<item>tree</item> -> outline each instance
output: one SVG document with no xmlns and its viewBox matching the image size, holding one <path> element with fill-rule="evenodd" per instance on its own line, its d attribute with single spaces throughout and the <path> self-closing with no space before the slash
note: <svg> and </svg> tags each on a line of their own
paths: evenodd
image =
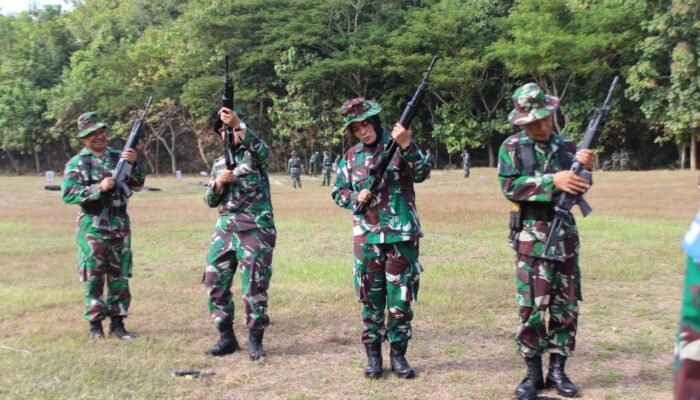
<svg viewBox="0 0 700 400">
<path fill-rule="evenodd" d="M 629 71 L 629 87 L 626 92 L 631 99 L 641 103 L 641 108 L 652 126 L 662 133 L 656 140 L 661 143 L 672 139 L 678 145 L 681 169 L 685 164 L 686 144 L 690 141 L 691 151 L 691 169 L 697 169 L 697 159 L 696 140 L 700 123 L 700 81 L 698 49 L 700 42 L 700 0 L 670 0 L 648 5 L 651 17 L 642 24 L 646 34 L 645 39 L 638 44 L 639 60 Z"/>
</svg>

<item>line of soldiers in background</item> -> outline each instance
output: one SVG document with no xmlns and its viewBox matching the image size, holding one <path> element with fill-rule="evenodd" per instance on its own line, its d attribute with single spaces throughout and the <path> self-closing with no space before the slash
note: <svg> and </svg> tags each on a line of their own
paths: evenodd
<svg viewBox="0 0 700 400">
<path fill-rule="evenodd" d="M 332 161 L 332 155 L 327 151 L 323 151 L 323 157 L 322 162 L 318 151 L 314 152 L 309 159 L 309 167 L 307 171 L 301 158 L 295 149 L 292 153 L 287 165 L 287 170 L 290 175 L 292 182 L 294 188 L 302 188 L 301 176 L 305 171 L 312 177 L 317 177 L 320 169 L 322 177 L 322 182 L 321 186 L 330 186 L 330 182 L 331 172 L 336 172 L 341 156 L 337 155 L 336 159 Z M 469 178 L 471 163 L 471 158 L 466 148 L 460 154 L 465 178 Z M 436 167 L 435 159 L 430 149 L 425 150 L 426 162 L 432 170 Z"/>
<path fill-rule="evenodd" d="M 601 169 L 606 170 L 624 170 L 628 169 L 629 161 L 629 152 L 625 149 L 618 151 L 614 151 L 611 155 L 610 159 L 603 161 L 601 165 Z"/>
</svg>

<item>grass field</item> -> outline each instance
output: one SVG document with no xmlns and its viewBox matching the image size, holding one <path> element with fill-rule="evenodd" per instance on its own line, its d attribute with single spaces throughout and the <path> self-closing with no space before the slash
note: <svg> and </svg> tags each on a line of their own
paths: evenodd
<svg viewBox="0 0 700 400">
<path fill-rule="evenodd" d="M 264 362 L 250 362 L 245 351 L 221 358 L 206 357 L 202 352 L 216 340 L 216 331 L 206 309 L 205 292 L 201 284 L 205 254 L 217 211 L 203 205 L 201 178 L 147 178 L 147 184 L 163 190 L 136 193 L 129 207 L 133 228 L 134 278 L 130 281 L 133 299 L 126 327 L 138 336 L 134 342 L 122 343 L 112 339 L 87 343 L 87 322 L 82 319 L 82 288 L 76 273 L 75 217 L 78 207 L 62 204 L 58 192 L 43 191 L 43 177 L 0 177 L 0 399 L 510 399 L 525 370 L 512 339 L 517 322 L 511 249 L 506 246 L 508 204 L 500 194 L 495 169 L 475 168 L 468 180 L 458 170 L 434 172 L 432 179 L 416 186 L 419 212 L 426 236 L 421 243 L 421 262 L 424 267 L 408 358 L 420 376 L 411 381 L 400 381 L 389 374 L 385 355 L 385 380 L 364 380 L 365 351 L 359 341 L 360 309 L 352 289 L 351 218 L 348 211 L 336 207 L 320 180 L 303 177 L 303 189 L 293 189 L 287 175 L 271 176 L 275 218 L 279 235 L 274 257 L 269 309 L 272 323 L 264 339 L 268 356 Z M 677 328 L 684 261 L 679 242 L 698 208 L 697 174 L 689 171 L 656 171 L 648 172 L 596 172 L 595 184 L 586 198 L 595 210 L 588 218 L 578 218 L 582 243 L 583 295 L 576 356 L 571 358 L 566 370 L 583 391 L 583 399 L 671 399 L 673 337 Z M 246 343 L 238 278 L 234 282 L 237 336 Z M 198 379 L 175 378 L 169 374 L 176 369 L 198 369 L 208 375 Z M 558 397 L 555 392 L 544 392 L 550 399 Z"/>
</svg>

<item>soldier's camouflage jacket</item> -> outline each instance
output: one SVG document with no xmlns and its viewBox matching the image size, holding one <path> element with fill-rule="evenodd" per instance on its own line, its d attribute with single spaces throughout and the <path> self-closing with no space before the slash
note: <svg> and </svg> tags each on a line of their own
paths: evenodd
<svg viewBox="0 0 700 400">
<path fill-rule="evenodd" d="M 65 167 L 63 181 L 61 187 L 62 198 L 65 203 L 81 205 L 79 219 L 84 218 L 97 219 L 102 208 L 102 196 L 107 195 L 100 191 L 100 183 L 103 178 L 112 176 L 112 171 L 115 169 L 122 151 L 106 147 L 103 158 L 99 158 L 86 148 L 82 149 L 78 154 L 70 159 Z M 113 196 L 110 218 L 110 223 L 113 228 L 121 226 L 127 229 L 129 223 L 126 208 L 128 199 L 120 195 Z M 144 185 L 145 175 L 137 163 L 133 167 L 128 185 L 136 192 Z M 118 235 L 121 230 L 116 228 L 112 233 Z"/>
<path fill-rule="evenodd" d="M 353 237 L 355 243 L 367 243 L 371 244 L 392 243 L 413 240 L 423 236 L 415 203 L 415 194 L 413 183 L 424 181 L 429 172 L 424 156 L 413 141 L 406 151 L 399 148 L 390 163 L 382 181 L 373 197 L 365 215 L 353 215 Z M 370 186 L 373 178 L 369 176 L 369 169 L 376 161 L 390 137 L 390 133 L 385 130 L 379 135 L 378 145 L 367 147 L 360 141 L 346 152 L 339 165 L 332 197 L 339 206 L 349 209 L 353 209 L 360 191 Z"/>
<path fill-rule="evenodd" d="M 234 181 L 230 184 L 226 184 L 221 193 L 217 194 L 213 189 L 215 179 L 226 167 L 225 160 L 223 156 L 215 160 L 213 164 L 211 178 L 204 196 L 205 203 L 210 207 L 218 207 L 219 217 L 216 226 L 220 228 L 233 227 L 234 231 L 239 232 L 261 228 L 274 227 L 274 221 L 270 193 L 270 187 L 268 175 L 268 165 L 269 149 L 266 143 L 258 137 L 248 128 L 244 137 L 234 154 L 237 165 L 234 169 Z"/>
<path fill-rule="evenodd" d="M 505 197 L 510 201 L 525 204 L 532 202 L 544 206 L 549 205 L 553 206 L 557 196 L 562 192 L 553 185 L 553 173 L 568 169 L 576 154 L 576 146 L 574 142 L 555 134 L 551 135 L 549 142 L 545 143 L 535 141 L 522 131 L 511 136 L 504 141 L 499 150 L 498 171 L 501 189 Z M 540 221 L 532 219 L 524 219 L 522 230 L 513 239 L 511 244 L 518 253 L 536 257 L 540 255 L 549 225 L 548 221 Z M 579 244 L 579 238 L 573 215 L 569 213 L 568 218 L 562 225 L 559 237 L 559 242 L 562 255 L 567 258 L 575 256 L 578 252 Z M 534 174 L 530 176 L 524 171 L 521 153 L 525 146 L 533 146 L 535 162 Z"/>
</svg>

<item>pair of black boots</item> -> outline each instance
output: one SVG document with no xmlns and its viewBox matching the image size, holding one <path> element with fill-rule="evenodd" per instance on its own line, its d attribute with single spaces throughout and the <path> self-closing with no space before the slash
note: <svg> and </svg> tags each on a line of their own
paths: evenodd
<svg viewBox="0 0 700 400">
<path fill-rule="evenodd" d="M 549 370 L 545 381 L 543 378 L 542 365 L 542 360 L 541 356 L 525 358 L 528 370 L 525 379 L 516 387 L 516 397 L 520 400 L 536 400 L 538 391 L 546 389 L 556 389 L 559 395 L 569 398 L 577 397 L 579 390 L 578 388 L 568 377 L 564 372 L 566 360 L 565 356 L 555 353 L 550 353 L 550 359 Z"/>
<path fill-rule="evenodd" d="M 111 317 L 110 328 L 110 335 L 114 336 L 122 340 L 133 340 L 133 335 L 126 330 L 124 325 L 122 316 Z M 102 326 L 102 321 L 100 320 L 98 321 L 90 321 L 89 324 L 90 325 L 89 332 L 89 339 L 91 341 L 104 338 L 104 332 Z"/>
<path fill-rule="evenodd" d="M 240 347 L 234 333 L 232 324 L 226 324 L 218 325 L 218 329 L 220 334 L 219 340 L 210 348 L 205 353 L 214 356 L 223 356 L 234 352 L 240 349 Z M 252 329 L 249 331 L 248 346 L 249 358 L 254 361 L 266 356 L 262 343 L 264 333 L 264 329 Z"/>
<path fill-rule="evenodd" d="M 398 378 L 405 379 L 410 379 L 415 377 L 415 372 L 410 366 L 405 357 L 406 349 L 407 351 L 408 341 L 390 343 L 390 358 L 391 370 L 396 374 Z M 365 347 L 368 360 L 368 364 L 364 374 L 366 378 L 373 379 L 381 378 L 383 373 L 382 364 L 383 360 L 382 357 L 381 342 L 375 342 L 371 343 L 365 343 Z"/>
</svg>

